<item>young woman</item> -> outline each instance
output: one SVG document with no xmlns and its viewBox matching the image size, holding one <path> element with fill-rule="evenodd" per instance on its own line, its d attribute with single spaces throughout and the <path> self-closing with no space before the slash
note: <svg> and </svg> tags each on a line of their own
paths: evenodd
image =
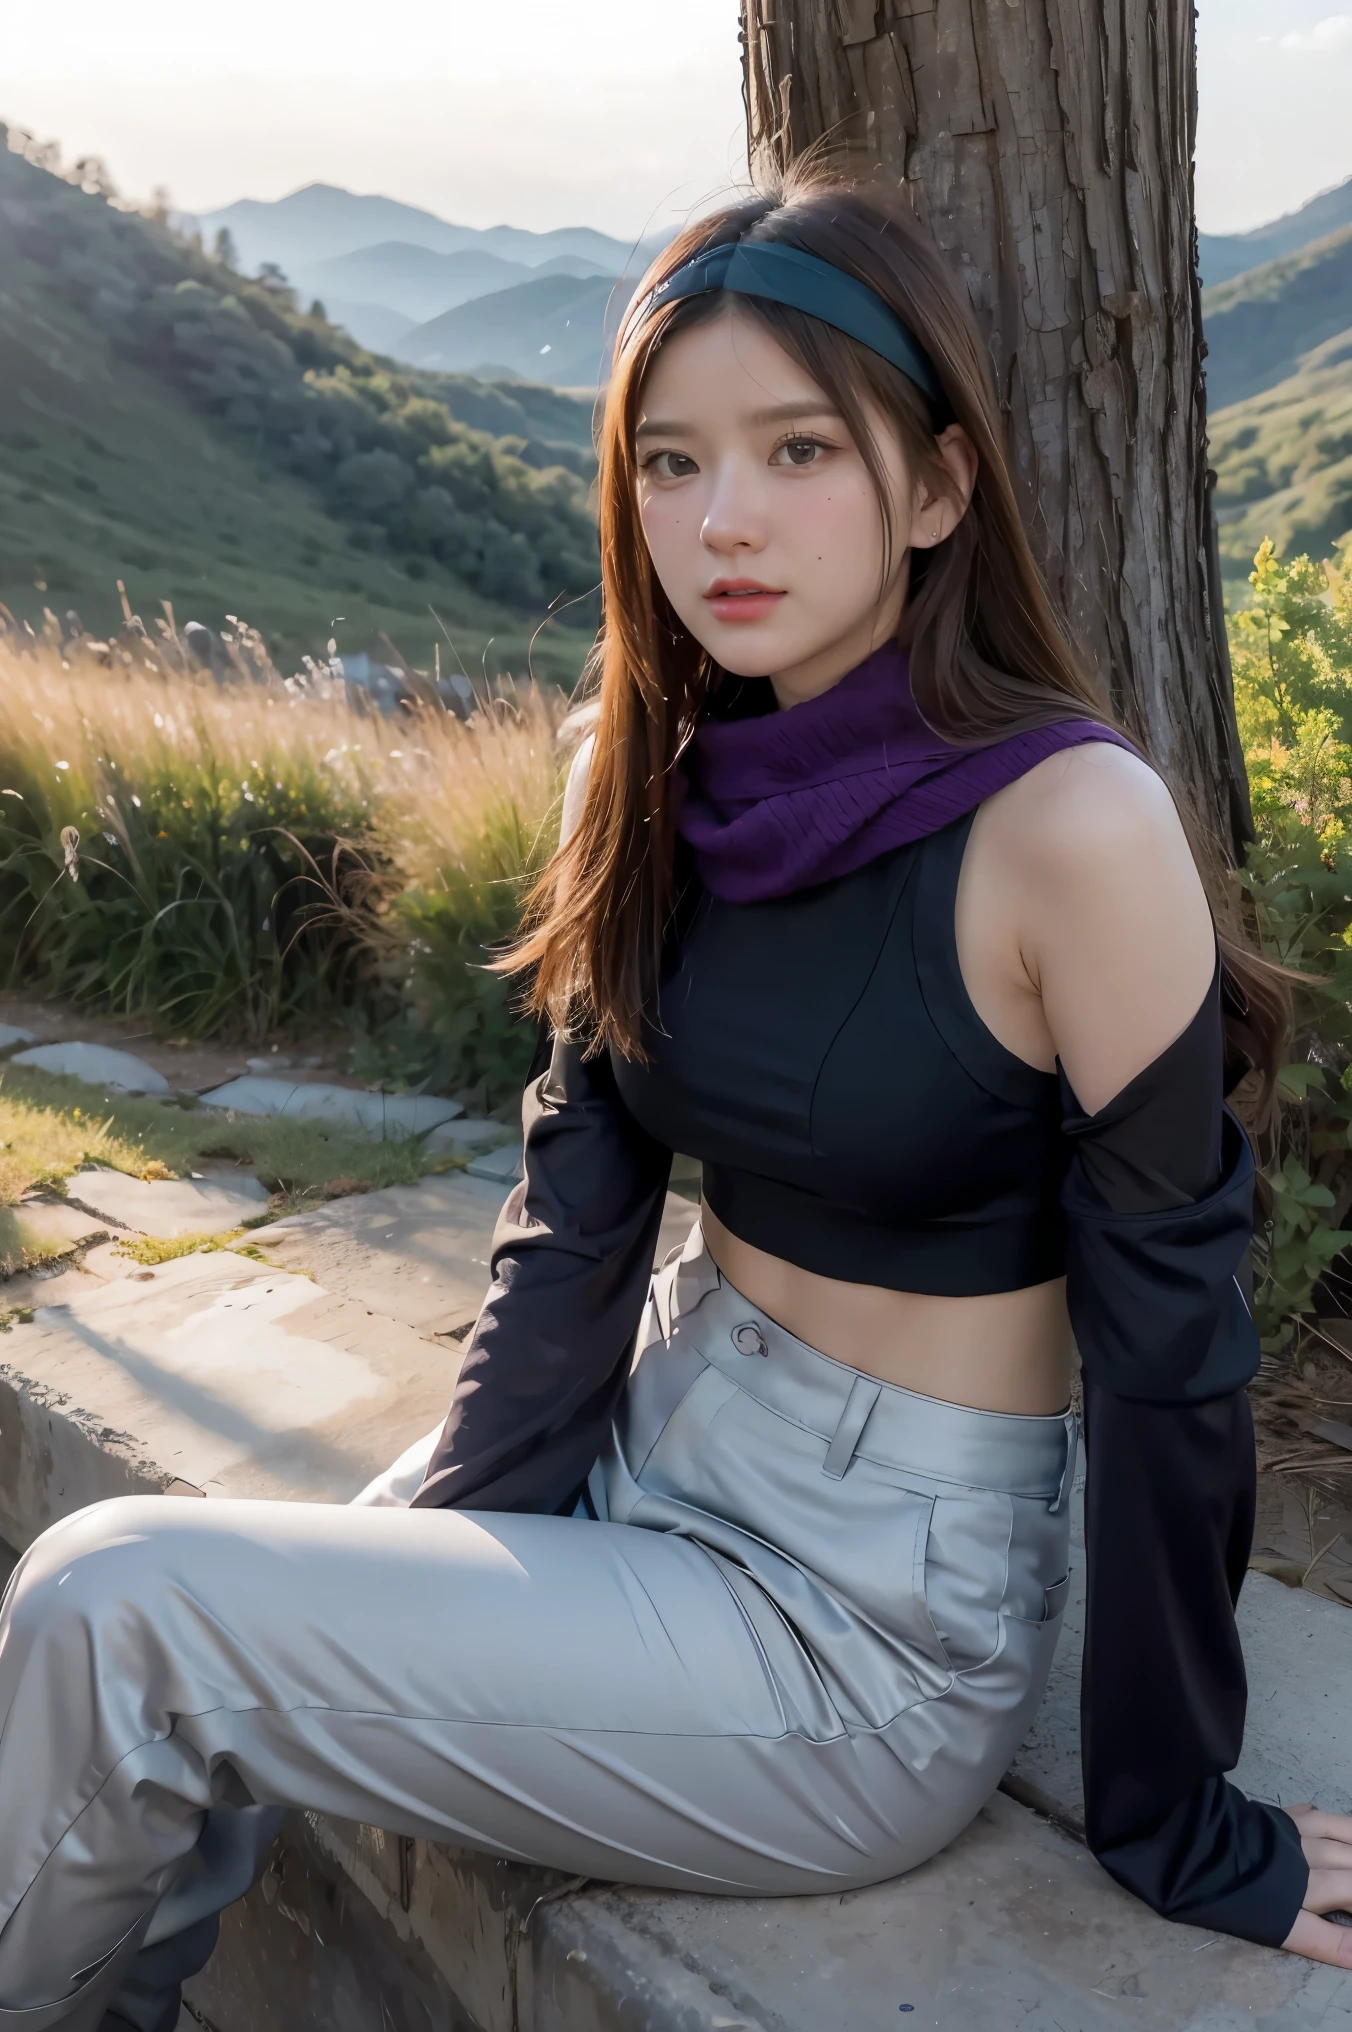
<svg viewBox="0 0 1352 2032">
<path fill-rule="evenodd" d="M 1218 942 L 1182 825 L 1158 776 L 1104 717 L 1055 619 L 1019 525 L 982 346 L 935 256 L 873 197 L 808 181 L 710 218 L 675 242 L 629 313 L 607 402 L 600 482 L 605 604 L 597 727 L 569 782 L 565 842 L 540 889 L 519 958 L 557 1032 L 551 1062 L 526 1095 L 526 1176 L 503 1209 L 491 1288 L 445 1424 L 354 1507 L 135 1500 L 95 1506 L 48 1531 L 19 1565 L 0 1625 L 0 2027 L 171 2027 L 181 1978 L 206 1957 L 220 1906 L 247 1886 L 279 1805 L 297 1805 L 605 1879 L 733 1894 L 838 1891 L 907 1871 L 950 1841 L 992 1792 L 1038 1708 L 1065 1600 L 1076 1423 L 1068 1411 L 1074 1330 L 1087 1407 L 1089 1583 L 1083 1746 L 1090 1843 L 1116 1879 L 1173 1917 L 1352 1966 L 1352 1936 L 1320 1915 L 1352 1904 L 1352 1820 L 1252 1803 L 1230 1786 L 1246 1700 L 1233 1612 L 1253 1521 L 1254 1455 L 1244 1389 L 1258 1356 L 1243 1285 L 1253 1164 L 1224 1096 L 1223 1014 L 1261 1068 L 1278 1039 L 1260 968 Z M 686 1249 L 651 1276 L 672 1149 L 704 1160 L 704 1204 Z"/>
</svg>

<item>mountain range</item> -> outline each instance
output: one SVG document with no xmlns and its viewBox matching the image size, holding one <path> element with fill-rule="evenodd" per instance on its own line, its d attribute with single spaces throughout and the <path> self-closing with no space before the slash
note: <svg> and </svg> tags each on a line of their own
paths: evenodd
<svg viewBox="0 0 1352 2032">
<path fill-rule="evenodd" d="M 418 659 L 431 655 L 430 604 L 475 660 L 488 637 L 519 668 L 534 617 L 556 598 L 582 601 L 540 639 L 537 665 L 576 670 L 585 644 L 596 565 L 589 509 L 591 403 L 565 393 L 597 386 L 613 321 L 658 240 L 632 246 L 582 227 L 548 233 L 460 227 L 410 206 L 315 185 L 273 205 L 246 201 L 193 221 L 204 248 L 0 148 L 0 598 L 22 620 L 75 606 L 98 630 L 116 624 L 118 578 L 139 608 L 168 597 L 182 618 L 254 617 L 283 649 L 319 651 L 338 614 L 338 634 L 388 632 Z M 1204 240 L 1209 386 L 1222 553 L 1229 579 L 1242 581 L 1261 536 L 1322 555 L 1352 527 L 1352 216 L 1352 183 L 1256 233 Z M 211 252 L 222 229 L 229 235 L 228 262 Z M 1224 266 L 1275 250 L 1238 274 Z"/>
<path fill-rule="evenodd" d="M 1216 409 L 1256 395 L 1297 373 L 1308 354 L 1352 327 L 1352 222 L 1342 229 L 1204 291 L 1203 308 L 1209 354 L 1207 370 L 1209 400 Z"/>
<path fill-rule="evenodd" d="M 1199 266 L 1204 283 L 1208 287 L 1225 283 L 1239 275 L 1285 256 L 1352 224 L 1352 177 L 1344 183 L 1320 194 L 1295 211 L 1251 231 L 1232 235 L 1199 234 Z"/>
<path fill-rule="evenodd" d="M 361 342 L 419 368 L 588 389 L 604 376 L 607 345 L 634 278 L 661 240 L 632 245 L 580 228 L 536 235 L 505 226 L 478 232 L 394 201 L 313 185 L 271 205 L 247 200 L 196 222 L 206 237 L 226 227 L 245 267 L 272 260 Z M 1345 423 L 1352 395 L 1352 184 L 1352 179 L 1292 212 L 1246 234 L 1198 236 L 1208 357 L 1208 395 L 1225 567 L 1231 577 L 1246 573 L 1267 520 L 1286 545 L 1326 550 L 1352 523 L 1352 461 Z"/>
<path fill-rule="evenodd" d="M 503 225 L 483 230 L 457 225 L 419 208 L 376 195 L 357 194 L 316 182 L 275 201 L 241 200 L 215 212 L 183 217 L 209 241 L 223 228 L 230 233 L 244 268 L 250 271 L 270 260 L 288 271 L 393 241 L 449 255 L 472 249 L 534 267 L 556 256 L 578 256 L 615 275 L 634 265 L 644 243 L 627 243 L 585 226 L 539 232 Z"/>
<path fill-rule="evenodd" d="M 596 531 L 589 505 L 591 405 L 540 385 L 493 386 L 379 360 L 297 301 L 276 276 L 251 280 L 153 219 L 114 204 L 8 148 L 0 134 L 0 627 L 75 612 L 98 635 L 121 625 L 119 582 L 149 625 L 164 600 L 183 624 L 196 618 L 217 629 L 233 613 L 261 627 L 279 657 L 323 656 L 330 635 L 350 654 L 388 635 L 415 664 L 460 654 L 470 665 L 575 677 L 595 623 Z M 536 633 L 552 607 L 563 617 Z"/>
<path fill-rule="evenodd" d="M 1296 374 L 1213 415 L 1210 426 L 1211 455 L 1218 477 L 1216 500 L 1223 572 L 1236 594 L 1249 574 L 1259 543 L 1271 536 L 1281 555 L 1327 556 L 1340 539 L 1352 533 L 1352 329 L 1305 354 Z"/>
<path fill-rule="evenodd" d="M 211 246 L 222 231 L 228 234 L 240 267 L 249 273 L 269 262 L 281 268 L 301 296 L 321 301 L 327 314 L 361 343 L 413 364 L 498 378 L 518 377 L 562 387 L 594 388 L 603 376 L 605 350 L 630 289 L 667 236 L 628 243 L 581 226 L 541 233 L 505 226 L 477 229 L 456 225 L 415 207 L 316 183 L 274 202 L 247 200 L 181 222 Z"/>
<path fill-rule="evenodd" d="M 1246 578 L 1259 541 L 1270 534 L 1283 554 L 1325 555 L 1352 527 L 1352 185 L 1351 180 L 1270 226 L 1213 245 L 1219 258 L 1203 243 L 1202 264 L 1210 285 L 1203 292 L 1212 460 L 1218 477 L 1216 500 L 1223 568 L 1231 578 Z M 1258 255 L 1258 264 L 1218 280 L 1227 263 Z"/>
</svg>

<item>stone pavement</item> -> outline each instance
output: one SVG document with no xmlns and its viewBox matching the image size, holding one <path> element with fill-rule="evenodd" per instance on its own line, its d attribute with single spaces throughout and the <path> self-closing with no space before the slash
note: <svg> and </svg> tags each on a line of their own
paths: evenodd
<svg viewBox="0 0 1352 2032">
<path fill-rule="evenodd" d="M 79 1041 L 32 1046 L 14 1054 L 14 1063 L 104 1086 L 111 1092 L 164 1095 L 171 1091 L 168 1080 L 139 1056 L 102 1045 Z"/>
<path fill-rule="evenodd" d="M 149 1181 L 109 1168 L 88 1168 L 74 1174 L 67 1183 L 67 1205 L 91 1211 L 123 1230 L 164 1239 L 195 1235 L 214 1235 L 259 1218 L 267 1208 L 269 1192 L 253 1177 L 238 1171 L 229 1176 Z M 52 1206 L 51 1214 L 63 1210 Z"/>
<path fill-rule="evenodd" d="M 246 1115 L 323 1121 L 351 1133 L 379 1140 L 401 1140 L 430 1131 L 465 1113 L 461 1103 L 433 1095 L 399 1095 L 314 1081 L 263 1077 L 249 1074 L 200 1095 L 201 1105 Z"/>
<path fill-rule="evenodd" d="M 590 1885 L 309 1815 L 291 1815 L 261 1884 L 225 1917 L 219 1952 L 191 1989 L 181 2032 L 327 2032 L 327 2028 L 436 2032 L 867 2032 L 900 2019 L 953 2032 L 1225 2031 L 1229 2027 L 1352 2032 L 1352 1977 L 1158 1921 L 1114 1887 L 1070 1834 L 1081 1818 L 1077 1745 L 1078 1647 L 1082 1621 L 1082 1553 L 1062 1647 L 1043 1712 L 1000 1795 L 948 1851 L 905 1879 L 841 1897 L 772 1901 L 680 1897 Z M 22 1280 L 32 1318 L 0 1336 L 0 1536 L 21 1547 L 51 1520 L 99 1497 L 133 1490 L 347 1499 L 441 1415 L 486 1281 L 489 1240 L 503 1185 L 461 1173 L 337 1202 L 252 1233 L 249 1250 L 193 1254 L 145 1271 L 105 1241 L 58 1275 Z M 1251 1574 L 1241 1611 L 1253 1695 L 1242 1779 L 1267 1797 L 1352 1809 L 1352 1617 L 1341 1607 Z M 672 1196 L 657 1255 L 683 1238 L 695 1209 Z M 152 1203 L 120 1211 L 158 1221 Z"/>
</svg>

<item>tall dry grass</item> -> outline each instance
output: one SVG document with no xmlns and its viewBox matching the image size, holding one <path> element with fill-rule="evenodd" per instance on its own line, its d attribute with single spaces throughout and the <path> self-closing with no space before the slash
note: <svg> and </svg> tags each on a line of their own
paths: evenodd
<svg viewBox="0 0 1352 2032">
<path fill-rule="evenodd" d="M 466 722 L 419 697 L 390 720 L 353 707 L 344 686 L 316 668 L 284 681 L 242 630 L 237 665 L 221 680 L 194 671 L 169 627 L 161 638 L 92 646 L 0 637 L 0 979 L 35 984 L 89 1008 L 142 1017 L 175 1033 L 250 1038 L 347 1013 L 372 1070 L 414 1071 L 438 1083 L 511 1085 L 525 1050 L 500 983 L 483 972 L 484 948 L 512 930 L 522 882 L 553 847 L 562 770 L 555 739 L 563 702 L 532 687 L 486 703 Z"/>
</svg>

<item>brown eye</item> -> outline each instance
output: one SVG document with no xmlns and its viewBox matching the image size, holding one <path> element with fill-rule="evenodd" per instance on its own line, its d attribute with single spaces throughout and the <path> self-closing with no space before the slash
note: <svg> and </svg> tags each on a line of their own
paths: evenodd
<svg viewBox="0 0 1352 2032">
<path fill-rule="evenodd" d="M 695 461 L 687 455 L 672 451 L 664 451 L 656 454 L 649 464 L 650 469 L 656 472 L 659 477 L 677 479 L 687 477 L 699 471 Z"/>
<path fill-rule="evenodd" d="M 782 455 L 781 462 L 798 467 L 805 467 L 815 462 L 822 447 L 817 440 L 806 438 L 793 438 L 785 441 L 778 449 L 778 455 Z"/>
</svg>

